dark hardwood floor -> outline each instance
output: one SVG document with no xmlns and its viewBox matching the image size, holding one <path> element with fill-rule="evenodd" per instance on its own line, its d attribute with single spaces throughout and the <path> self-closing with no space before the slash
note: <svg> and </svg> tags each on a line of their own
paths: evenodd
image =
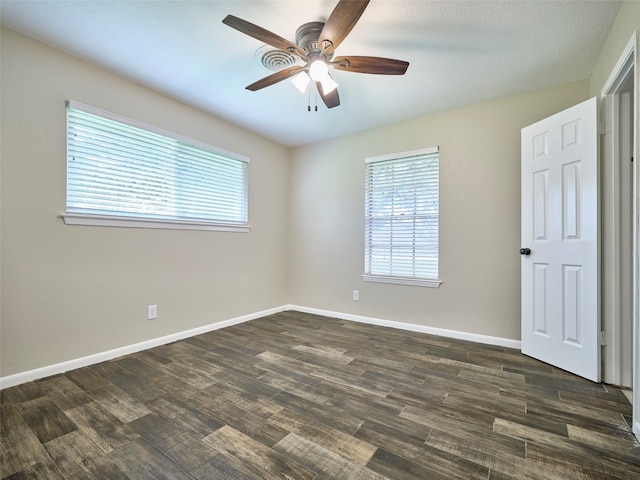
<svg viewBox="0 0 640 480">
<path fill-rule="evenodd" d="M 8 479 L 354 479 L 494 479 L 640 479 L 640 447 L 630 432 L 631 406 L 620 389 L 586 381 L 532 359 L 513 350 L 293 312 L 285 312 L 2 391 L 1 477 Z"/>
</svg>

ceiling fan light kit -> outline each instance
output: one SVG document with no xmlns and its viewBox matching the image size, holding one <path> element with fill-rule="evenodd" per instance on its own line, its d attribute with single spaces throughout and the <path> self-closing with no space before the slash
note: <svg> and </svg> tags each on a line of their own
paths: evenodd
<svg viewBox="0 0 640 480">
<path fill-rule="evenodd" d="M 241 32 L 276 48 L 278 50 L 258 54 L 260 63 L 273 70 L 277 68 L 276 72 L 247 86 L 248 90 L 255 91 L 291 78 L 295 86 L 303 93 L 312 79 L 315 83 L 319 94 L 328 109 L 341 105 L 337 89 L 338 85 L 329 73 L 329 67 L 339 70 L 360 73 L 391 75 L 404 75 L 410 63 L 404 61 L 379 57 L 357 56 L 333 58 L 333 52 L 346 37 L 358 21 L 370 0 L 339 0 L 326 22 L 308 22 L 296 30 L 296 43 L 291 42 L 263 28 L 229 14 L 223 19 L 223 23 Z M 298 65 L 295 57 L 299 58 L 304 64 Z"/>
</svg>

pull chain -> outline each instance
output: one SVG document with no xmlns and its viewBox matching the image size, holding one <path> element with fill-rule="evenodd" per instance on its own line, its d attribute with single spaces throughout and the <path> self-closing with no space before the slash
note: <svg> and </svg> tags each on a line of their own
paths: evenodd
<svg viewBox="0 0 640 480">
<path fill-rule="evenodd" d="M 308 104 L 307 108 L 308 112 L 311 112 L 311 92 L 312 88 L 309 88 L 308 93 Z M 315 100 L 314 111 L 318 112 L 318 92 L 316 89 L 315 94 Z"/>
</svg>

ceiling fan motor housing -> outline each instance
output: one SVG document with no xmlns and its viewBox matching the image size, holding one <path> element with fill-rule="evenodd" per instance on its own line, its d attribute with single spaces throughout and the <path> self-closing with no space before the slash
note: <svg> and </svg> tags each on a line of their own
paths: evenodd
<svg viewBox="0 0 640 480">
<path fill-rule="evenodd" d="M 308 56 L 311 52 L 320 52 L 321 48 L 318 45 L 318 40 L 323 28 L 325 24 L 322 22 L 309 22 L 299 27 L 296 32 L 296 45 L 304 49 Z M 326 60 L 330 60 L 333 56 L 333 53 L 323 56 Z"/>
</svg>

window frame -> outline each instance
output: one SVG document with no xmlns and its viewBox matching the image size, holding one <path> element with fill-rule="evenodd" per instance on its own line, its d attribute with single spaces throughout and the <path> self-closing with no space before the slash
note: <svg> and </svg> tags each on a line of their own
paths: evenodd
<svg viewBox="0 0 640 480">
<path fill-rule="evenodd" d="M 439 244 L 439 229 L 440 224 L 439 205 L 440 192 L 439 191 L 439 168 L 440 162 L 439 153 L 439 146 L 415 150 L 372 157 L 365 158 L 365 198 L 364 267 L 365 272 L 362 276 L 364 281 L 369 282 L 438 288 L 442 282 L 439 278 L 440 273 Z M 436 278 L 395 275 L 387 275 L 371 273 L 371 268 L 369 257 L 371 248 L 370 244 L 368 223 L 370 222 L 368 209 L 369 207 L 368 197 L 371 193 L 368 184 L 368 169 L 370 164 L 393 160 L 398 161 L 405 159 L 409 160 L 413 157 L 428 155 L 432 155 L 438 153 L 438 159 L 437 174 L 438 178 L 437 197 L 438 201 L 437 214 L 438 233 L 437 236 L 437 267 L 438 275 Z"/>
<path fill-rule="evenodd" d="M 249 157 L 225 150 L 197 140 L 147 124 L 109 112 L 76 101 L 68 100 L 66 104 L 65 113 L 70 109 L 77 110 L 172 139 L 185 144 L 234 160 L 245 163 L 245 177 L 247 221 L 241 223 L 191 219 L 171 219 L 128 215 L 73 212 L 68 211 L 68 169 L 65 173 L 65 181 L 67 185 L 65 199 L 65 213 L 59 215 L 67 225 L 81 225 L 144 228 L 163 229 L 194 230 L 237 232 L 249 232 L 251 228 L 249 224 L 249 190 L 248 185 L 249 177 L 248 166 L 250 162 Z M 69 154 L 67 150 L 65 157 L 68 165 Z M 68 136 L 69 127 L 68 122 L 65 129 Z M 68 151 L 68 143 L 65 143 Z"/>
</svg>

